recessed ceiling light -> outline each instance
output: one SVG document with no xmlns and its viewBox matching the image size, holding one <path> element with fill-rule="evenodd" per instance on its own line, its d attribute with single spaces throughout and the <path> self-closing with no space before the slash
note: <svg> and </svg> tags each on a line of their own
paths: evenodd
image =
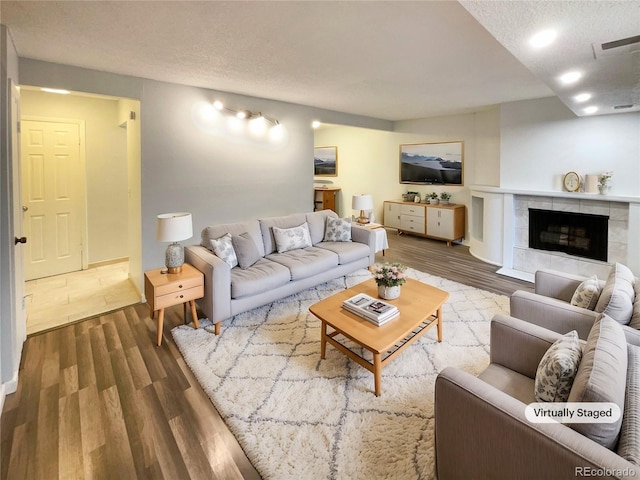
<svg viewBox="0 0 640 480">
<path fill-rule="evenodd" d="M 592 114 L 598 111 L 598 107 L 596 106 L 591 106 L 584 108 L 583 111 L 586 114 Z"/>
<path fill-rule="evenodd" d="M 214 107 L 218 110 L 223 110 L 224 106 L 224 104 L 219 100 L 215 100 L 213 104 Z"/>
<path fill-rule="evenodd" d="M 568 72 L 560 76 L 559 79 L 563 84 L 571 84 L 577 82 L 582 76 L 581 72 L 573 71 L 572 72 Z"/>
<path fill-rule="evenodd" d="M 532 47 L 537 48 L 542 48 L 547 46 L 551 44 L 557 37 L 557 32 L 551 29 L 547 29 L 539 32 L 534 35 L 530 38 L 529 43 Z"/>
<path fill-rule="evenodd" d="M 321 122 L 317 120 L 313 120 L 311 124 L 312 128 L 315 129 L 319 128 L 321 124 Z"/>
<path fill-rule="evenodd" d="M 575 95 L 573 98 L 576 102 L 581 103 L 585 102 L 591 99 L 592 97 L 593 96 L 589 93 L 580 93 L 582 94 Z"/>
<path fill-rule="evenodd" d="M 48 92 L 48 93 L 65 94 L 70 94 L 70 91 L 68 90 L 63 89 L 45 88 L 41 88 L 41 91 Z"/>
</svg>

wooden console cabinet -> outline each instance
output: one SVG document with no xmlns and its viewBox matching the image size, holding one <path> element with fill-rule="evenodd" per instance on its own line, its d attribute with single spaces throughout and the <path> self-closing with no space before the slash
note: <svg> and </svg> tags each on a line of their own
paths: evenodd
<svg viewBox="0 0 640 480">
<path fill-rule="evenodd" d="M 452 241 L 464 238 L 465 232 L 465 205 L 434 205 L 410 202 L 396 201 L 384 201 L 384 225 L 402 232 L 410 233 L 443 240 L 450 246 Z"/>
<path fill-rule="evenodd" d="M 339 214 L 338 210 L 337 199 L 337 194 L 342 189 L 338 188 L 314 188 L 314 211 L 328 209 L 332 210 Z"/>
</svg>

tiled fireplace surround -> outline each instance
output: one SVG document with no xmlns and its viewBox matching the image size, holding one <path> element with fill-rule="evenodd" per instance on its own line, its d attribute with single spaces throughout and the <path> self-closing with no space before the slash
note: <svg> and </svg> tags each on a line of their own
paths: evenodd
<svg viewBox="0 0 640 480">
<path fill-rule="evenodd" d="M 514 195 L 514 219 L 513 270 L 534 274 L 537 269 L 553 269 L 582 275 L 595 274 L 600 278 L 606 278 L 610 269 L 610 265 L 616 262 L 627 263 L 629 204 L 598 200 L 576 199 L 522 195 Z M 551 252 L 528 248 L 529 222 L 529 208 L 601 215 L 609 216 L 608 229 L 608 262 L 603 262 L 570 255 L 559 252 Z"/>
<path fill-rule="evenodd" d="M 640 226 L 640 199 L 635 197 L 618 197 L 587 194 L 573 194 L 565 192 L 545 192 L 512 190 L 496 187 L 472 186 L 471 190 L 470 248 L 471 253 L 479 258 L 502 267 L 499 273 L 533 282 L 534 274 L 538 269 L 552 269 L 579 275 L 596 275 L 600 278 L 606 278 L 612 266 L 616 261 L 627 265 L 639 276 L 640 263 L 638 259 L 640 252 L 639 236 Z M 603 215 L 609 216 L 608 229 L 608 261 L 604 262 L 570 255 L 560 252 L 552 252 L 528 248 L 529 222 L 529 208 Z M 475 234 L 475 230 L 482 231 L 480 235 Z"/>
</svg>

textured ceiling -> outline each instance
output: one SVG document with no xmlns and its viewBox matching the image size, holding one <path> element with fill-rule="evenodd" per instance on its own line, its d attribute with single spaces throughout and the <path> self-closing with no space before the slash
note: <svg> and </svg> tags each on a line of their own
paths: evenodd
<svg viewBox="0 0 640 480">
<path fill-rule="evenodd" d="M 463 2 L 389 2 L 206 2 L 88 1 L 4 2 L 0 2 L 0 21 L 9 27 L 20 57 L 28 58 L 296 103 L 383 119 L 400 120 L 471 111 L 505 102 L 550 96 L 559 91 L 550 79 L 564 51 L 556 51 L 553 59 L 529 59 L 517 48 L 519 36 L 535 24 L 532 14 L 543 16 L 556 4 L 577 4 L 573 10 L 559 10 L 562 15 L 590 9 L 598 2 L 552 2 L 544 8 L 535 7 L 538 2 Z M 581 41 L 592 41 L 587 33 L 594 25 L 593 17 L 582 31 Z M 600 21 L 606 23 L 606 13 L 597 8 Z M 615 2 L 638 6 L 639 2 Z"/>
</svg>

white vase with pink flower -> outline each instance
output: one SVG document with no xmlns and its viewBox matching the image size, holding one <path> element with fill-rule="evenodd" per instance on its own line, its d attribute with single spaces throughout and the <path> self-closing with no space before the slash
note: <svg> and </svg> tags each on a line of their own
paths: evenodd
<svg viewBox="0 0 640 480">
<path fill-rule="evenodd" d="M 392 300 L 398 298 L 400 294 L 400 286 L 406 282 L 406 277 L 405 272 L 407 267 L 405 265 L 398 263 L 386 263 L 382 265 L 374 265 L 370 268 L 378 287 L 378 294 L 380 298 L 387 300 Z"/>
</svg>

